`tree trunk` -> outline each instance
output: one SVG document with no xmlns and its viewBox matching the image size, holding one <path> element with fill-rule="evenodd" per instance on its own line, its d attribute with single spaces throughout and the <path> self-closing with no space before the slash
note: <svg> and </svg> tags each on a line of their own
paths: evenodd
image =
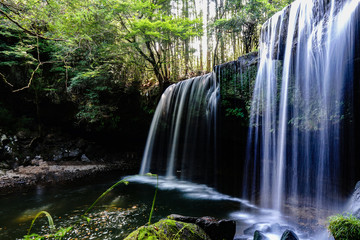
<svg viewBox="0 0 360 240">
<path fill-rule="evenodd" d="M 211 51 L 210 53 L 211 43 L 210 45 L 211 36 L 207 29 L 207 33 L 206 35 L 207 39 L 206 40 L 207 44 L 206 61 L 206 71 L 209 72 L 211 71 Z M 210 21 L 210 0 L 207 0 L 207 20 L 206 24 L 208 28 L 208 26 Z"/>
<path fill-rule="evenodd" d="M 184 68 L 185 76 L 189 75 L 188 74 L 189 70 L 189 39 L 186 39 L 184 42 L 184 64 L 185 70 Z M 189 9 L 188 2 L 187 0 L 183 0 L 183 13 L 185 18 L 188 18 L 189 16 Z"/>
</svg>

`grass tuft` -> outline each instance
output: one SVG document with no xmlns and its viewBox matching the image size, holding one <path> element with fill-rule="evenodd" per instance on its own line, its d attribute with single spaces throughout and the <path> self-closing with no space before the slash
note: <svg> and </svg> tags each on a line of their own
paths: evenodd
<svg viewBox="0 0 360 240">
<path fill-rule="evenodd" d="M 352 215 L 343 215 L 339 214 L 334 216 L 329 217 L 329 224 L 328 228 L 331 233 L 335 239 L 336 240 L 351 240 L 360 239 L 360 219 L 359 219 Z"/>
<path fill-rule="evenodd" d="M 146 175 L 148 176 L 155 177 L 156 175 L 157 181 L 157 182 L 154 195 L 151 209 L 149 217 L 148 225 L 152 224 L 151 223 L 151 221 L 154 210 L 155 203 L 157 195 L 158 189 L 158 175 L 156 174 L 147 173 Z"/>
<path fill-rule="evenodd" d="M 28 235 L 29 235 L 32 228 L 36 220 L 40 215 L 45 214 L 48 219 L 50 229 L 53 230 L 55 229 L 55 226 L 53 220 L 51 216 L 48 212 L 44 211 L 40 211 L 35 217 L 32 221 L 32 222 L 29 229 L 28 230 Z"/>
</svg>

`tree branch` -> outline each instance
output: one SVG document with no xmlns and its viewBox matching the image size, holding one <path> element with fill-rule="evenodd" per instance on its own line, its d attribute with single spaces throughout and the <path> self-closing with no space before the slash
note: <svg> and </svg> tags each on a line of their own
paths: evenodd
<svg viewBox="0 0 360 240">
<path fill-rule="evenodd" d="M 34 76 L 36 72 L 43 63 L 40 62 L 35 69 L 31 75 L 31 78 L 29 80 L 28 85 L 18 89 L 11 91 L 13 92 L 15 92 L 13 93 L 21 91 L 30 87 Z"/>
<path fill-rule="evenodd" d="M 143 56 L 146 60 L 152 64 L 155 64 L 155 62 L 148 56 L 137 46 L 134 45 L 135 48 L 141 56 Z M 134 44 L 134 42 L 128 39 L 126 39 L 129 43 Z"/>
<path fill-rule="evenodd" d="M 36 72 L 43 63 L 41 62 L 40 57 L 39 42 L 39 38 L 37 35 L 37 59 L 39 62 L 37 66 L 31 75 L 31 76 L 29 80 L 27 85 L 23 87 L 12 91 L 13 92 L 17 92 L 21 91 L 30 87 L 33 79 Z"/>
<path fill-rule="evenodd" d="M 35 36 L 42 39 L 46 40 L 61 41 L 66 41 L 63 39 L 58 39 L 48 38 L 44 36 L 38 34 L 27 29 L 22 26 L 16 21 L 13 19 L 6 13 L 2 10 L 0 8 L 0 14 L 2 14 L 3 15 L 17 26 L 25 32 L 30 35 Z"/>
<path fill-rule="evenodd" d="M 6 84 L 12 87 L 13 87 L 13 85 L 7 81 L 6 77 L 1 73 L 0 74 L 0 75 Z"/>
</svg>

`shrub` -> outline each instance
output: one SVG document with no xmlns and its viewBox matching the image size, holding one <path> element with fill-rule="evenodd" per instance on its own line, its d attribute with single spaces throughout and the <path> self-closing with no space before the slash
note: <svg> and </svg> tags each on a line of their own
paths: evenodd
<svg viewBox="0 0 360 240">
<path fill-rule="evenodd" d="M 360 239 L 360 220 L 354 216 L 352 215 L 340 215 L 332 216 L 329 219 L 329 224 L 328 228 L 332 235 L 334 236 L 335 240 L 351 240 Z"/>
</svg>

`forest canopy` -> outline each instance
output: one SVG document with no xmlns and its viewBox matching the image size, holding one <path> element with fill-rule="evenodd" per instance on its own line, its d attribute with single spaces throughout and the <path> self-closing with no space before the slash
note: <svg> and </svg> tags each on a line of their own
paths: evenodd
<svg viewBox="0 0 360 240">
<path fill-rule="evenodd" d="M 120 95 L 141 95 L 144 101 L 156 102 L 159 96 L 168 85 L 183 79 L 211 71 L 214 65 L 234 60 L 239 56 L 257 49 L 259 32 L 262 24 L 268 17 L 291 2 L 290 0 L 197 0 L 192 1 L 178 0 L 89 0 L 85 1 L 67 0 L 3 0 L 0 5 L 0 76 L 2 83 L 2 95 L 19 93 L 26 90 L 26 98 L 31 100 L 38 108 L 44 98 L 55 103 L 66 99 L 77 104 L 76 118 L 79 122 L 100 123 L 105 118 L 115 119 L 119 104 L 116 99 Z M 154 102 L 151 107 L 147 107 L 148 111 L 152 111 Z"/>
</svg>

